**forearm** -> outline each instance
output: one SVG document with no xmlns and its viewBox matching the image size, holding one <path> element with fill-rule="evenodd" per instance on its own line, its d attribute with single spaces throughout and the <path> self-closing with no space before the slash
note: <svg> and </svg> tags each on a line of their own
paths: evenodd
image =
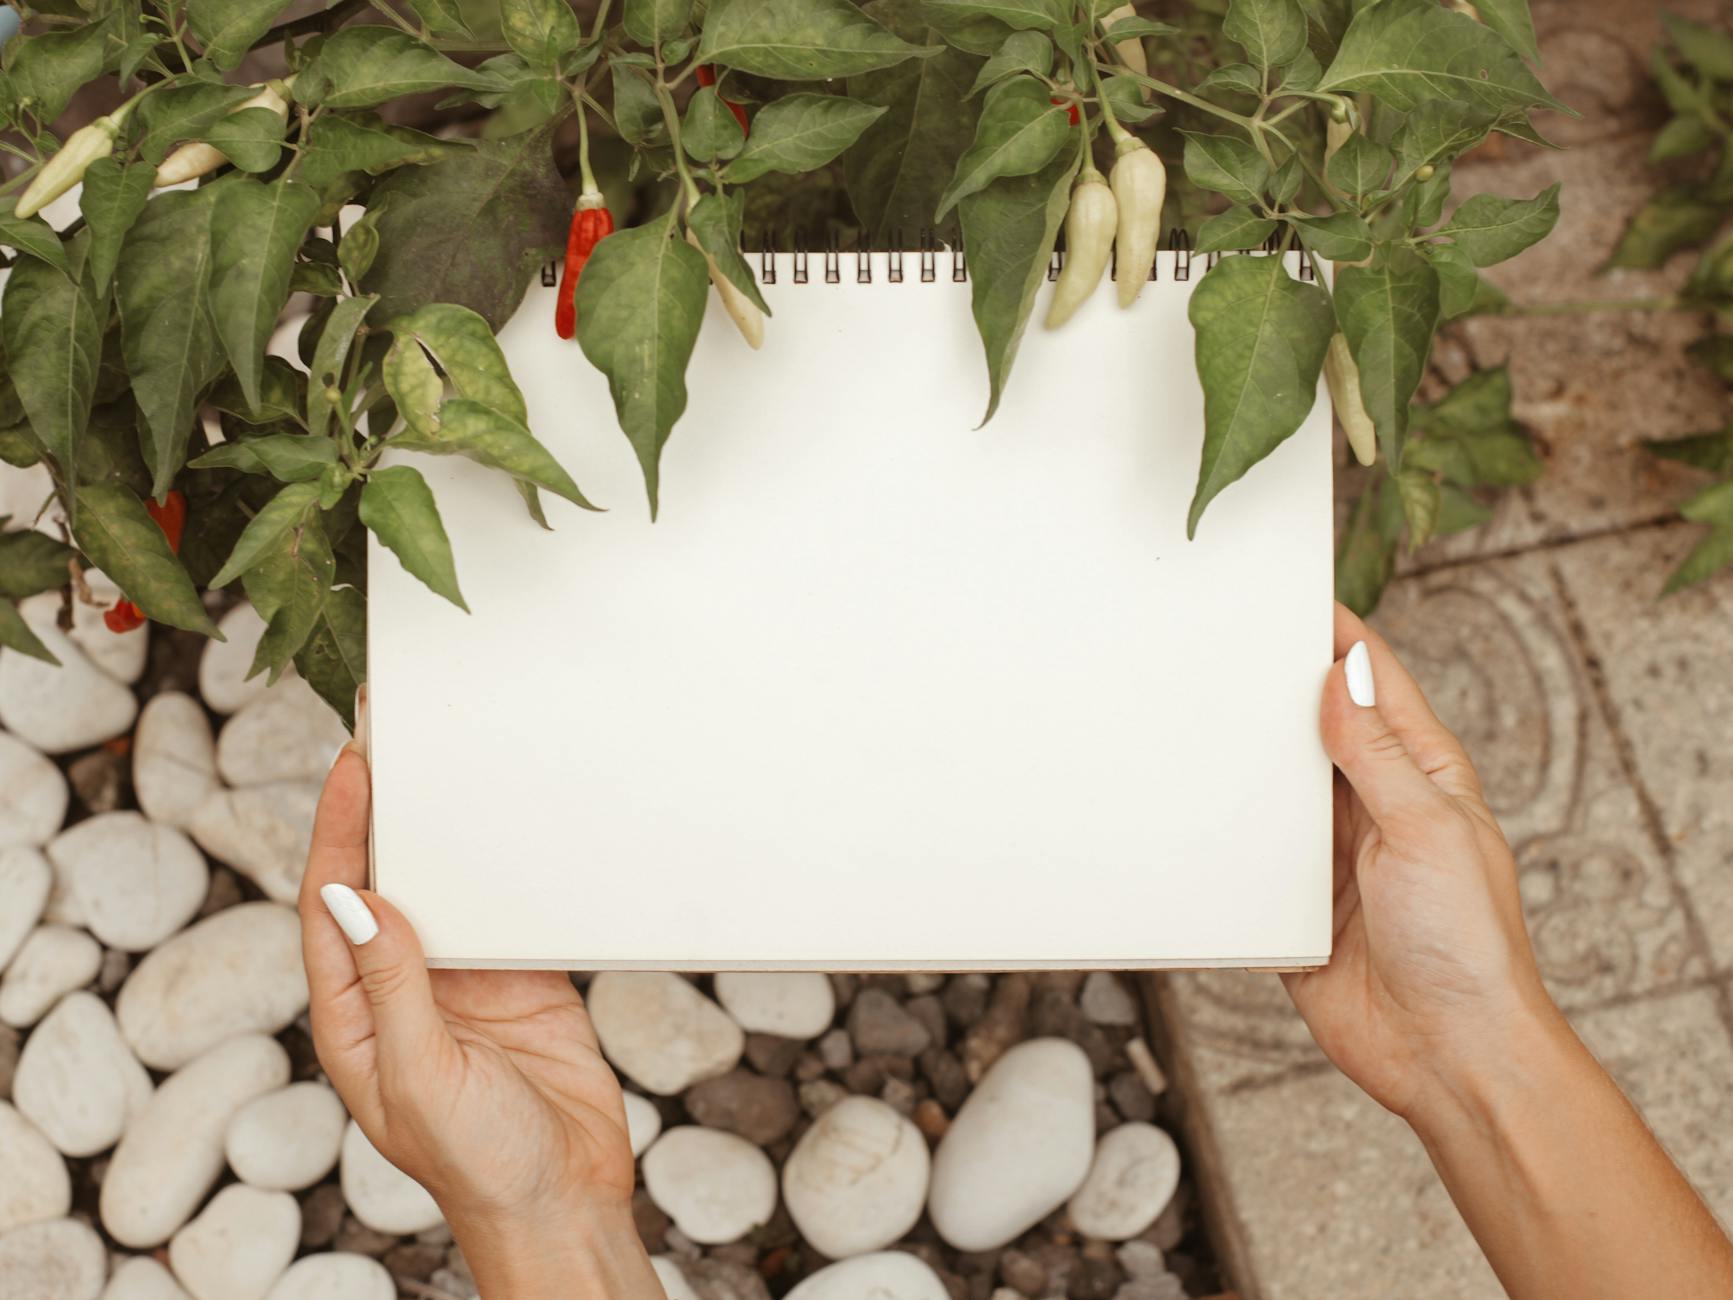
<svg viewBox="0 0 1733 1300">
<path fill-rule="evenodd" d="M 1686 1300 L 1733 1295 L 1733 1246 L 1614 1083 L 1550 1006 L 1487 1036 L 1480 1066 L 1462 1078 L 1445 1080 L 1409 1117 L 1460 1211 L 1513 1300 L 1621 1300 L 1643 1294 Z"/>
<path fill-rule="evenodd" d="M 592 1210 L 552 1216 L 541 1222 L 496 1223 L 476 1216 L 450 1215 L 451 1226 L 484 1300 L 573 1300 L 665 1300 L 665 1293 L 650 1264 L 627 1207 L 609 1211 Z"/>
</svg>

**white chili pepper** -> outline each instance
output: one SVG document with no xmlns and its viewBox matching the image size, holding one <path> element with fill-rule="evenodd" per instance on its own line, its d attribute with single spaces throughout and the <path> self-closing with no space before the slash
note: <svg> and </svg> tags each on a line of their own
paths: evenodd
<svg viewBox="0 0 1733 1300">
<path fill-rule="evenodd" d="M 202 142 L 192 142 L 181 145 L 158 166 L 153 183 L 158 188 L 179 184 L 202 176 L 227 163 L 227 156 L 215 146 Z M 287 99 L 272 83 L 263 85 L 259 94 L 238 105 L 232 112 L 238 112 L 252 108 L 268 108 L 286 122 L 289 107 Z M 282 83 L 284 90 L 288 89 L 287 83 Z"/>
<path fill-rule="evenodd" d="M 1127 135 L 1117 144 L 1117 156 L 1110 175 L 1110 184 L 1117 208 L 1116 255 L 1117 299 L 1122 309 L 1135 301 L 1148 278 L 1154 260 L 1166 187 L 1166 172 L 1160 158 L 1135 137 Z"/>
<path fill-rule="evenodd" d="M 1113 193 L 1100 173 L 1092 166 L 1086 166 L 1073 189 L 1066 220 L 1066 249 L 1064 263 L 1044 323 L 1046 328 L 1055 329 L 1067 322 L 1094 291 L 1107 267 L 1118 222 L 1118 209 Z"/>
<path fill-rule="evenodd" d="M 1142 76 L 1147 76 L 1149 71 L 1147 56 L 1141 37 L 1131 37 L 1115 42 L 1114 48 L 1119 57 L 1129 70 Z M 1126 3 L 1116 8 L 1100 20 L 1103 31 L 1109 31 L 1117 22 L 1137 16 L 1134 4 Z M 1152 98 L 1153 90 L 1147 86 L 1140 86 L 1141 97 L 1147 102 Z"/>
<path fill-rule="evenodd" d="M 764 338 L 764 317 L 757 305 L 722 273 L 714 257 L 704 250 L 696 234 L 688 228 L 687 241 L 705 256 L 711 280 L 727 313 L 749 346 L 755 350 L 761 348 Z"/>
<path fill-rule="evenodd" d="M 1326 353 L 1323 370 L 1336 414 L 1346 433 L 1350 447 L 1360 464 L 1370 466 L 1376 458 L 1377 438 L 1375 424 L 1365 406 L 1361 389 L 1359 372 L 1344 334 L 1337 332 L 1332 338 Z"/>
<path fill-rule="evenodd" d="M 113 153 L 125 113 L 118 110 L 114 114 L 98 119 L 75 131 L 43 166 L 17 201 L 13 214 L 21 219 L 32 216 L 80 182 L 90 164 Z"/>
</svg>

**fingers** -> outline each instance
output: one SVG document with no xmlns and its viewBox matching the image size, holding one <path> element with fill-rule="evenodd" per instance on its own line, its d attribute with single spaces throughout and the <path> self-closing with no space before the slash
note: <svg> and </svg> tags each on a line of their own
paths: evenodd
<svg viewBox="0 0 1733 1300">
<path fill-rule="evenodd" d="M 1356 642 L 1331 670 L 1326 684 L 1322 712 L 1322 733 L 1326 751 L 1353 788 L 1372 819 L 1385 830 L 1435 816 L 1449 804 L 1445 794 L 1422 769 L 1381 708 L 1385 683 L 1376 676 L 1367 642 Z"/>
</svg>

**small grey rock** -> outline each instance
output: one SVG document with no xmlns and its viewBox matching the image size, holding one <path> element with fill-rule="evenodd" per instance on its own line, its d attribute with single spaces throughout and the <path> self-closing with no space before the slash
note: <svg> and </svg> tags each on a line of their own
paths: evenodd
<svg viewBox="0 0 1733 1300">
<path fill-rule="evenodd" d="M 848 1090 L 830 1079 L 818 1079 L 801 1084 L 799 1091 L 800 1105 L 808 1116 L 815 1119 L 848 1096 Z"/>
<path fill-rule="evenodd" d="M 324 1248 L 333 1241 L 342 1225 L 346 1207 L 340 1187 L 331 1182 L 312 1189 L 301 1201 L 302 1218 L 301 1245 L 311 1248 Z"/>
<path fill-rule="evenodd" d="M 973 1026 L 985 1011 L 992 988 L 992 982 L 987 975 L 972 972 L 953 977 L 946 984 L 941 995 L 941 1002 L 951 1023 L 964 1031 Z"/>
<path fill-rule="evenodd" d="M 863 1055 L 878 1054 L 912 1057 L 928 1047 L 932 1039 L 925 1025 L 902 1006 L 894 997 L 880 989 L 870 988 L 859 993 L 849 1008 L 848 1030 L 856 1050 Z"/>
<path fill-rule="evenodd" d="M 703 1300 L 770 1300 L 770 1293 L 763 1279 L 754 1268 L 721 1258 L 706 1258 L 681 1262 L 680 1269 Z"/>
<path fill-rule="evenodd" d="M 804 1044 L 797 1039 L 762 1033 L 749 1033 L 745 1041 L 745 1054 L 748 1061 L 760 1074 L 774 1078 L 787 1078 L 802 1055 Z"/>
<path fill-rule="evenodd" d="M 943 1006 L 937 997 L 929 995 L 913 997 L 905 1005 L 905 1010 L 927 1029 L 931 1046 L 947 1046 L 949 1039 L 949 1026 Z"/>
<path fill-rule="evenodd" d="M 921 1055 L 920 1062 L 922 1073 L 931 1085 L 934 1096 L 947 1111 L 954 1113 L 966 1098 L 970 1086 L 968 1076 L 960 1059 L 952 1051 L 941 1049 L 930 1049 Z"/>
<path fill-rule="evenodd" d="M 1014 1247 L 1005 1249 L 1000 1255 L 998 1263 L 999 1277 L 1008 1285 L 1027 1297 L 1039 1297 L 1045 1292 L 1048 1280 L 1047 1270 L 1037 1259 Z"/>
<path fill-rule="evenodd" d="M 768 1078 L 740 1068 L 695 1084 L 685 1093 L 685 1104 L 689 1113 L 699 1124 L 737 1134 L 761 1146 L 766 1146 L 787 1135 L 800 1117 L 800 1108 L 793 1089 L 786 1080 Z"/>
<path fill-rule="evenodd" d="M 1148 1122 L 1153 1120 L 1155 1115 L 1155 1099 L 1136 1072 L 1129 1070 L 1114 1074 L 1107 1084 L 1109 1098 L 1118 1114 L 1126 1120 Z"/>
<path fill-rule="evenodd" d="M 445 1264 L 446 1250 L 440 1246 L 415 1242 L 396 1245 L 387 1251 L 382 1261 L 387 1270 L 396 1277 L 425 1282 Z"/>
<path fill-rule="evenodd" d="M 846 1030 L 839 1028 L 828 1032 L 818 1041 L 817 1048 L 819 1057 L 828 1070 L 839 1073 L 846 1070 L 854 1061 L 853 1046 Z"/>
<path fill-rule="evenodd" d="M 1089 1020 L 1099 1025 L 1134 1026 L 1138 1021 L 1137 1007 L 1131 995 L 1116 975 L 1107 971 L 1096 971 L 1089 974 L 1082 987 L 1079 999 L 1080 1008 Z"/>
</svg>

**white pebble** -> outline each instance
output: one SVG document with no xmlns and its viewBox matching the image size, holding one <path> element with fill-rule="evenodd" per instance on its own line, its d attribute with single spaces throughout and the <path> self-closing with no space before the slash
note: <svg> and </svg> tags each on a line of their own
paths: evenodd
<svg viewBox="0 0 1733 1300">
<path fill-rule="evenodd" d="M 45 844 L 61 827 L 69 801 L 69 790 L 65 778 L 54 763 L 32 747 L 6 732 L 0 732 L 0 850 L 21 846 L 39 846 Z"/>
<path fill-rule="evenodd" d="M 343 1104 L 331 1087 L 315 1082 L 302 1082 L 252 1100 L 237 1112 L 229 1124 L 225 1141 L 227 1161 L 238 1177 L 252 1186 L 269 1190 L 300 1191 L 320 1181 L 336 1165 L 347 1119 Z"/>
<path fill-rule="evenodd" d="M 26 1040 L 13 1081 L 13 1099 L 19 1110 L 36 1125 L 63 1154 L 76 1157 L 91 1156 L 112 1146 L 152 1097 L 150 1078 L 123 1041 L 107 1004 L 91 993 L 75 992 L 63 997 Z"/>
<path fill-rule="evenodd" d="M 171 1269 L 194 1300 L 262 1300 L 293 1259 L 301 1230 L 301 1212 L 294 1197 L 284 1192 L 262 1190 L 233 1183 L 219 1191 L 202 1212 L 173 1235 L 168 1252 Z"/>
<path fill-rule="evenodd" d="M 46 754 L 60 754 L 87 748 L 127 732 L 137 714 L 137 702 L 132 690 L 98 669 L 55 625 L 55 603 L 43 604 L 33 598 L 20 607 L 29 626 L 60 662 L 59 667 L 15 651 L 0 651 L 0 725 Z"/>
<path fill-rule="evenodd" d="M 626 1120 L 629 1140 L 634 1157 L 640 1156 L 658 1137 L 662 1128 L 662 1119 L 659 1111 L 653 1103 L 639 1094 L 628 1091 L 624 1093 Z"/>
<path fill-rule="evenodd" d="M 308 994 L 301 956 L 299 919 L 293 910 L 270 902 L 248 902 L 217 912 L 159 945 L 134 968 L 120 991 L 116 1006 L 121 1031 L 141 1061 L 155 1070 L 174 1070 L 223 1040 L 242 1033 L 281 1031 L 308 1007 Z"/>
<path fill-rule="evenodd" d="M 186 830 L 200 805 L 218 788 L 214 738 L 204 710 L 194 698 L 180 692 L 163 692 L 153 697 L 142 709 L 135 731 L 133 749 L 133 783 L 141 809 L 155 822 Z"/>
<path fill-rule="evenodd" d="M 103 949 L 84 931 L 50 923 L 37 927 L 27 938 L 0 979 L 0 1022 L 18 1028 L 28 1028 L 46 1014 L 62 996 L 89 983 L 99 973 Z"/>
<path fill-rule="evenodd" d="M 54 883 L 53 871 L 46 859 L 33 848 L 16 847 L 0 851 L 0 970 L 7 965 L 32 931 L 45 909 Z"/>
<path fill-rule="evenodd" d="M 297 900 L 321 785 L 309 782 L 281 782 L 233 790 L 217 789 L 196 811 L 189 829 L 201 849 L 253 881 L 271 900 L 291 905 Z"/>
<path fill-rule="evenodd" d="M 787 1159 L 781 1183 L 788 1212 L 805 1239 L 823 1255 L 838 1260 L 879 1250 L 901 1238 L 919 1219 L 928 1189 L 931 1157 L 919 1129 L 885 1102 L 866 1096 L 851 1096 L 825 1111 L 804 1134 Z"/>
<path fill-rule="evenodd" d="M 349 734 L 341 719 L 304 679 L 288 676 L 245 705 L 223 727 L 217 742 L 217 772 L 229 785 L 239 787 L 285 781 L 322 781 Z"/>
<path fill-rule="evenodd" d="M 703 1245 L 732 1243 L 769 1220 L 775 1209 L 777 1193 L 776 1173 L 768 1157 L 758 1146 L 732 1133 L 689 1125 L 668 1130 L 652 1145 L 640 1163 L 648 1195 L 689 1240 Z"/>
<path fill-rule="evenodd" d="M 606 971 L 594 976 L 586 998 L 591 1020 L 606 1055 L 619 1069 L 647 1091 L 660 1095 L 674 1095 L 695 1082 L 728 1072 L 739 1060 L 744 1050 L 744 1032 L 723 1010 L 682 978 L 671 973 Z"/>
<path fill-rule="evenodd" d="M 0 1237 L 0 1296 L 8 1300 L 98 1300 L 107 1270 L 107 1254 L 100 1237 L 89 1227 L 78 1220 L 63 1218 L 19 1227 Z"/>
<path fill-rule="evenodd" d="M 718 1000 L 731 1017 L 745 1030 L 804 1040 L 814 1038 L 830 1028 L 835 1012 L 834 991 L 827 975 L 811 972 L 718 972 L 714 981 Z"/>
<path fill-rule="evenodd" d="M 859 1256 L 833 1264 L 814 1273 L 789 1292 L 785 1300 L 949 1300 L 950 1293 L 933 1269 L 914 1255 L 896 1250 Z"/>
<path fill-rule="evenodd" d="M 71 1206 L 71 1181 L 62 1156 L 36 1126 L 11 1105 L 0 1100 L 0 1210 L 0 1234 L 26 1224 L 65 1217 Z"/>
<path fill-rule="evenodd" d="M 232 714 L 267 689 L 267 674 L 262 673 L 248 680 L 253 659 L 266 625 L 249 603 L 241 603 L 218 620 L 218 627 L 226 639 L 220 642 L 213 639 L 206 642 L 201 659 L 199 673 L 199 693 L 204 702 L 219 713 Z"/>
<path fill-rule="evenodd" d="M 88 569 L 84 574 L 93 604 L 76 598 L 72 603 L 73 624 L 70 636 L 95 666 L 116 681 L 131 686 L 142 676 L 148 659 L 150 625 L 148 621 L 129 631 L 117 633 L 106 626 L 105 615 L 122 597 L 121 589 L 98 569 Z M 62 597 L 56 592 L 46 596 L 57 608 Z"/>
<path fill-rule="evenodd" d="M 691 1285 L 674 1257 L 669 1255 L 651 1256 L 652 1267 L 666 1294 L 667 1300 L 702 1300 L 701 1296 Z"/>
<path fill-rule="evenodd" d="M 1168 1133 L 1146 1122 L 1128 1122 L 1111 1130 L 1100 1137 L 1092 1164 L 1084 1183 L 1070 1199 L 1068 1210 L 1073 1226 L 1084 1236 L 1120 1242 L 1136 1236 L 1149 1227 L 1167 1206 L 1179 1184 L 1181 1162 L 1177 1148 Z"/>
<path fill-rule="evenodd" d="M 365 1256 L 349 1253 L 325 1253 L 305 1257 L 295 1262 L 269 1292 L 267 1300 L 395 1300 L 397 1289 L 390 1274 L 379 1262 Z"/>
<path fill-rule="evenodd" d="M 253 1098 L 286 1085 L 290 1072 L 287 1054 L 275 1040 L 259 1035 L 246 1035 L 225 1041 L 167 1078 L 132 1124 L 111 1159 L 100 1193 L 101 1220 L 113 1239 L 133 1249 L 151 1249 L 167 1240 L 192 1214 L 223 1169 L 223 1139 L 232 1114 Z"/>
<path fill-rule="evenodd" d="M 1138 1011 L 1131 995 L 1117 976 L 1111 972 L 1098 970 L 1090 973 L 1083 984 L 1079 999 L 1079 1006 L 1087 1019 L 1098 1024 L 1121 1026 L 1132 1026 L 1138 1023 Z"/>
<path fill-rule="evenodd" d="M 100 1300 L 191 1300 L 166 1268 L 151 1256 L 132 1256 L 124 1259 L 116 1268 Z"/>
<path fill-rule="evenodd" d="M 343 1137 L 341 1151 L 341 1185 L 346 1201 L 357 1220 L 376 1231 L 393 1235 L 417 1234 L 445 1222 L 441 1210 L 427 1191 L 378 1152 L 357 1124 L 350 1120 Z"/>
<path fill-rule="evenodd" d="M 172 827 L 153 824 L 135 811 L 117 811 L 90 817 L 60 834 L 48 846 L 47 855 L 72 891 L 87 928 L 106 945 L 127 952 L 142 952 L 157 946 L 192 919 L 207 893 L 210 873 L 202 855 L 184 833 Z"/>
</svg>

